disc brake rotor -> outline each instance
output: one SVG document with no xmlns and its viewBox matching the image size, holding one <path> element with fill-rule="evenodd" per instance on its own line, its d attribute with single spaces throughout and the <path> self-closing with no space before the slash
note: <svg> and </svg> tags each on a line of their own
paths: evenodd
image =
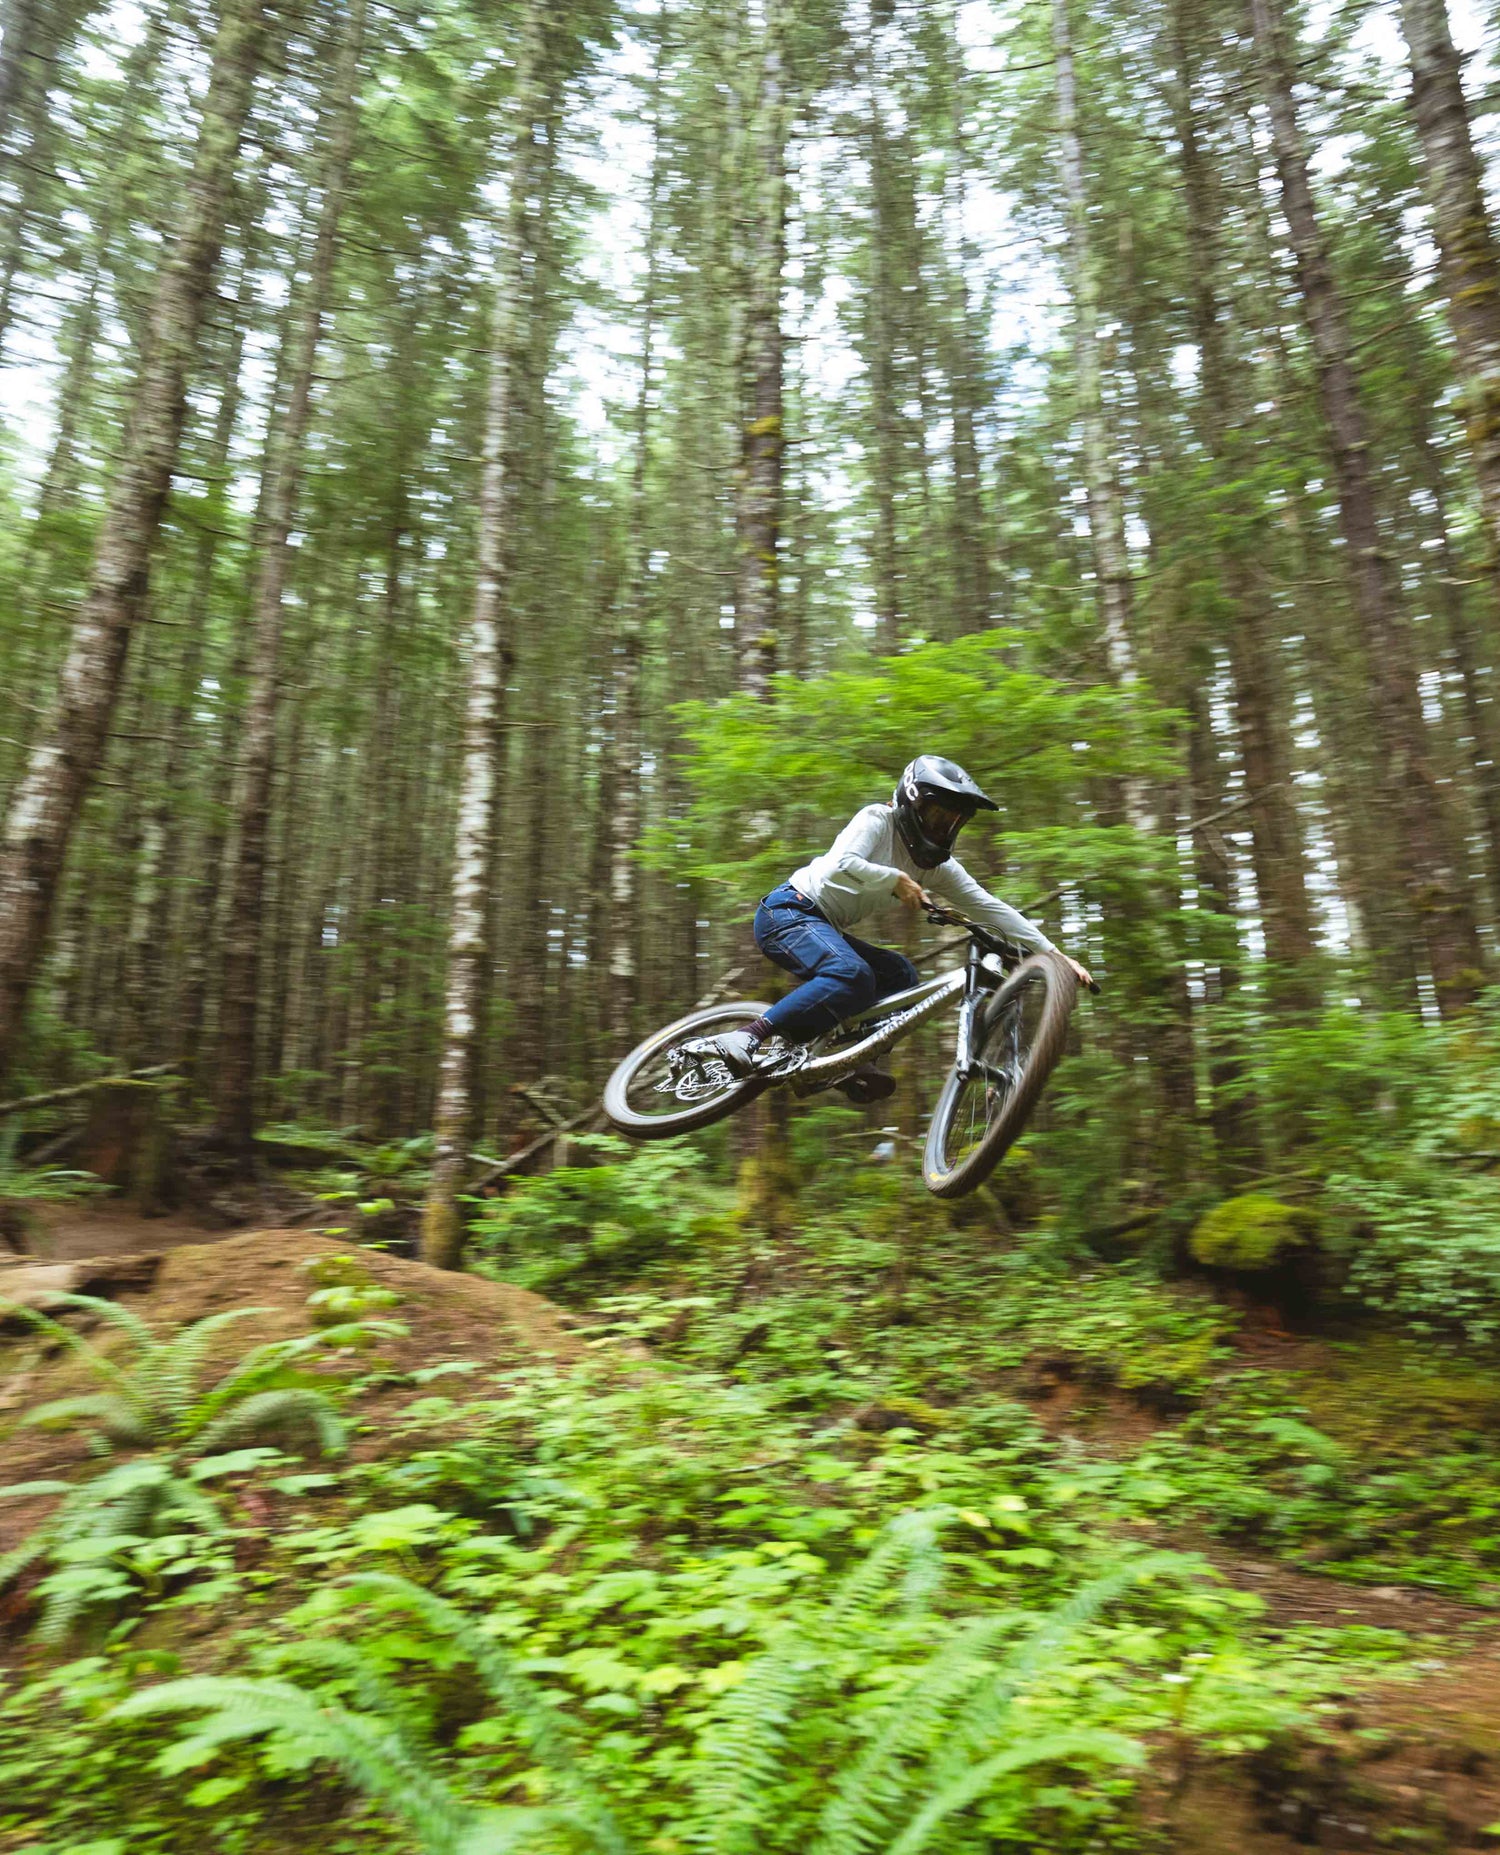
<svg viewBox="0 0 1500 1855">
<path fill-rule="evenodd" d="M 705 1057 L 679 1045 L 668 1053 L 668 1075 L 654 1085 L 656 1092 L 672 1095 L 684 1103 L 693 1104 L 723 1092 L 733 1084 L 734 1079 L 722 1059 Z"/>
</svg>

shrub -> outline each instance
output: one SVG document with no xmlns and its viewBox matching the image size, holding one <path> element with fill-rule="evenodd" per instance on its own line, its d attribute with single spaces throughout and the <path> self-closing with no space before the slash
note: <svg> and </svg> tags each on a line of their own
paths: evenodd
<svg viewBox="0 0 1500 1855">
<path fill-rule="evenodd" d="M 1207 1267 L 1249 1272 L 1265 1271 L 1285 1262 L 1289 1253 L 1305 1243 L 1312 1221 L 1307 1213 L 1263 1193 L 1248 1193 L 1223 1201 L 1200 1219 L 1191 1232 L 1188 1245 L 1193 1258 Z"/>
</svg>

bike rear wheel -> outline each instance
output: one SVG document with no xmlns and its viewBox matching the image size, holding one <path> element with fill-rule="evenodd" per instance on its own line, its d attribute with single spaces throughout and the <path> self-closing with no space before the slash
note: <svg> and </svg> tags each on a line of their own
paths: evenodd
<svg viewBox="0 0 1500 1855">
<path fill-rule="evenodd" d="M 971 1069 L 967 1077 L 951 1071 L 933 1115 L 924 1153 L 924 1183 L 934 1195 L 947 1198 L 963 1196 L 980 1187 L 1021 1133 L 1041 1092 L 1064 1051 L 1068 1022 L 1077 996 L 1077 981 L 1071 968 L 1055 955 L 1044 953 L 1027 958 L 996 993 L 977 1024 Z"/>
<path fill-rule="evenodd" d="M 730 1001 L 689 1013 L 642 1043 L 614 1070 L 603 1092 L 603 1109 L 616 1130 L 638 1140 L 665 1139 L 711 1125 L 751 1102 L 769 1086 L 762 1077 L 734 1078 L 719 1064 L 716 1073 L 705 1068 L 675 1088 L 671 1053 L 686 1042 L 720 1034 L 746 1025 L 771 1008 L 765 1002 Z"/>
</svg>

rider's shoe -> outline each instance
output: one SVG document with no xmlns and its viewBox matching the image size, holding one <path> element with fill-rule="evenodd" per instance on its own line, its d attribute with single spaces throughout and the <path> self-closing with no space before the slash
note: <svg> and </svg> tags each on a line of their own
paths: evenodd
<svg viewBox="0 0 1500 1855">
<path fill-rule="evenodd" d="M 735 1030 L 707 1039 L 694 1046 L 697 1053 L 722 1060 L 734 1077 L 746 1079 L 775 1061 L 768 1048 L 768 1040 L 754 1038 L 747 1030 Z"/>
<path fill-rule="evenodd" d="M 858 1105 L 866 1105 L 887 1099 L 895 1092 L 896 1084 L 895 1078 L 870 1064 L 857 1070 L 835 1085 L 852 1102 Z"/>
</svg>

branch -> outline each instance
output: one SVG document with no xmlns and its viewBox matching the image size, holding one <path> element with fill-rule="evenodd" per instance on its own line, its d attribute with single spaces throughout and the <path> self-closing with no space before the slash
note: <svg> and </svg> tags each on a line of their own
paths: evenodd
<svg viewBox="0 0 1500 1855">
<path fill-rule="evenodd" d="M 1225 818 L 1252 806 L 1287 782 L 1279 780 L 1214 812 L 1177 827 L 1171 835 L 1196 834 Z M 1030 917 L 1080 883 L 1087 883 L 1096 872 L 1088 872 L 1027 903 L 1021 912 Z M 946 940 L 916 959 L 915 964 L 922 966 L 968 944 L 968 935 Z"/>
<path fill-rule="evenodd" d="M 518 1169 L 564 1134 L 586 1123 L 592 1124 L 602 1118 L 602 1110 L 598 1105 L 594 1105 L 568 1120 L 546 1131 L 516 1153 L 495 1165 L 471 1182 L 469 1191 L 477 1190 Z"/>
<path fill-rule="evenodd" d="M 99 1088 L 130 1081 L 140 1081 L 179 1075 L 183 1066 L 178 1063 L 153 1066 L 121 1075 L 107 1076 L 64 1088 L 0 1103 L 0 1117 L 50 1105 L 89 1093 Z"/>
</svg>

